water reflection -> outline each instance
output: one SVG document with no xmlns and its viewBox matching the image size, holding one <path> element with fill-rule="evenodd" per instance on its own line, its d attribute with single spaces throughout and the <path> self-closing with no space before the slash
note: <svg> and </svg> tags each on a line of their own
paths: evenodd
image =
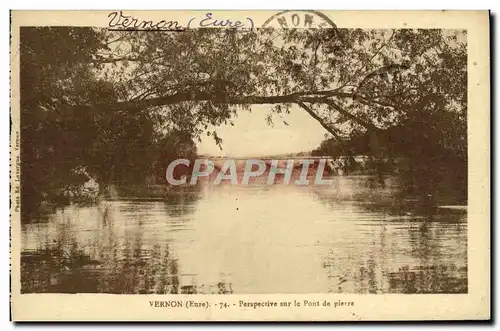
<svg viewBox="0 0 500 331">
<path fill-rule="evenodd" d="M 366 177 L 334 177 L 334 185 L 301 187 L 280 185 L 212 186 L 207 183 L 194 187 L 187 187 L 154 193 L 126 192 L 91 207 L 70 206 L 51 215 L 47 221 L 24 224 L 22 230 L 22 292 L 109 293 L 219 293 L 298 293 L 321 292 L 350 293 L 467 293 L 467 225 L 465 212 L 441 209 L 430 213 L 399 200 L 397 185 L 389 179 L 384 186 L 374 187 Z"/>
</svg>

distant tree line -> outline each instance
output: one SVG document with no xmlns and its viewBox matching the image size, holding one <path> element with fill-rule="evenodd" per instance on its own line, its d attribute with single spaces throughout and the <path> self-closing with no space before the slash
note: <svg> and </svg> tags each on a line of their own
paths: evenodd
<svg viewBox="0 0 500 331">
<path fill-rule="evenodd" d="M 396 126 L 389 127 L 375 135 L 365 132 L 354 132 L 348 138 L 340 140 L 332 137 L 326 139 L 312 152 L 313 156 L 328 155 L 334 158 L 345 157 L 349 172 L 363 170 L 362 173 L 374 173 L 382 178 L 386 175 L 396 175 L 407 192 L 412 194 L 431 195 L 440 190 L 451 196 L 451 200 L 460 203 L 465 203 L 467 199 L 467 177 L 468 173 L 467 156 L 463 151 L 466 131 L 456 114 L 449 112 L 437 112 L 433 115 L 423 111 L 417 116 L 410 118 Z M 361 155 L 367 157 L 367 162 L 362 166 L 354 161 L 354 157 Z"/>
</svg>

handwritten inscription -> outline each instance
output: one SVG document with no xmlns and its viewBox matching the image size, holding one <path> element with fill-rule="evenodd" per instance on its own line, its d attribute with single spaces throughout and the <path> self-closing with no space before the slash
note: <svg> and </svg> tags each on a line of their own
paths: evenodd
<svg viewBox="0 0 500 331">
<path fill-rule="evenodd" d="M 250 17 L 246 17 L 245 21 L 239 20 L 233 20 L 226 18 L 216 18 L 213 13 L 207 13 L 201 18 L 194 17 L 189 20 L 187 26 L 189 28 L 204 28 L 208 27 L 213 28 L 213 27 L 222 28 L 231 28 L 235 29 L 240 28 L 244 28 L 253 29 L 254 25 L 253 21 Z"/>
<path fill-rule="evenodd" d="M 126 15 L 121 11 L 109 13 L 107 17 L 109 18 L 108 26 L 114 30 L 133 31 L 165 31 L 182 32 L 189 28 L 218 28 L 247 29 L 253 29 L 254 25 L 253 20 L 249 17 L 247 17 L 243 20 L 230 19 L 226 17 L 222 18 L 218 18 L 212 13 L 206 13 L 202 18 L 195 17 L 191 18 L 185 27 L 181 25 L 178 21 L 170 20 L 162 20 L 158 21 L 146 20 L 141 20 L 138 18 L 131 15 Z"/>
<path fill-rule="evenodd" d="M 111 12 L 108 16 L 110 19 L 108 26 L 117 30 L 141 31 L 183 31 L 186 29 L 180 25 L 178 21 L 168 21 L 164 20 L 156 21 L 140 20 L 137 18 L 130 15 L 124 15 L 122 11 L 117 12 Z"/>
</svg>

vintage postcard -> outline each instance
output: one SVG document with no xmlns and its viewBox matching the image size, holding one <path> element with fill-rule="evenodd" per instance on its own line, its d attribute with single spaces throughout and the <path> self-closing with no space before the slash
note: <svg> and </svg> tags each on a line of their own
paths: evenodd
<svg viewBox="0 0 500 331">
<path fill-rule="evenodd" d="M 490 320 L 490 79 L 489 12 L 481 11 L 111 11 L 11 11 L 11 309 L 13 321 L 317 321 Z"/>
</svg>

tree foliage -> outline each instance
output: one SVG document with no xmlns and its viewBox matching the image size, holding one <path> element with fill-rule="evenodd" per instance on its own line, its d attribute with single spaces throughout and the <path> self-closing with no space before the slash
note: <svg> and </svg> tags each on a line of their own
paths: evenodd
<svg viewBox="0 0 500 331">
<path fill-rule="evenodd" d="M 194 29 L 179 33 L 118 32 L 89 28 L 45 28 L 23 28 L 21 32 L 21 85 L 23 181 L 23 191 L 35 196 L 72 181 L 68 177 L 84 172 L 102 182 L 119 179 L 130 180 L 137 172 L 145 173 L 153 167 L 169 131 L 187 133 L 187 140 L 198 139 L 204 134 L 213 136 L 218 145 L 222 143 L 216 132 L 217 126 L 230 123 L 238 111 L 250 111 L 253 104 L 268 104 L 270 114 L 286 115 L 294 104 L 301 108 L 319 122 L 334 139 L 341 141 L 361 132 L 370 135 L 371 154 L 390 153 L 394 141 L 405 141 L 416 149 L 406 148 L 406 155 L 412 160 L 419 158 L 411 153 L 428 145 L 432 157 L 444 150 L 465 163 L 467 147 L 467 53 L 465 32 L 452 30 L 378 29 L 263 29 L 247 30 L 225 29 Z M 405 155 L 405 148 L 398 148 L 397 154 Z M 390 136 L 389 132 L 399 131 L 400 135 Z"/>
</svg>

